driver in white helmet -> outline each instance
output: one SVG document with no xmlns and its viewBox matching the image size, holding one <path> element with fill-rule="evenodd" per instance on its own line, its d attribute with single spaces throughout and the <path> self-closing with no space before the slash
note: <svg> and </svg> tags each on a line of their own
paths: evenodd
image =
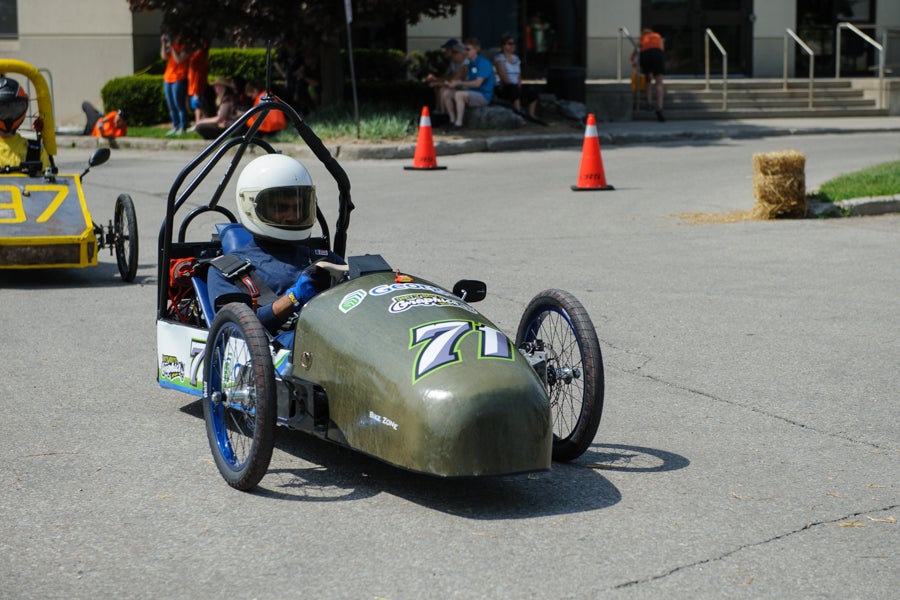
<svg viewBox="0 0 900 600">
<path fill-rule="evenodd" d="M 243 271 L 240 277 L 229 276 L 218 267 L 209 269 L 207 280 L 209 295 L 217 309 L 233 294 L 250 295 L 258 302 L 257 316 L 266 329 L 284 347 L 291 348 L 293 343 L 293 328 L 288 325 L 306 302 L 316 294 L 329 277 L 317 277 L 315 262 L 321 260 L 336 264 L 344 264 L 342 258 L 328 250 L 312 248 L 303 242 L 310 237 L 311 229 L 316 222 L 316 195 L 311 176 L 305 167 L 293 158 L 279 154 L 269 154 L 254 159 L 243 170 L 238 178 L 236 194 L 238 220 L 252 235 L 252 240 L 245 246 L 229 254 L 229 260 L 249 261 L 253 268 L 248 270 L 254 281 L 247 281 L 248 271 Z M 253 287 L 263 288 L 263 293 L 254 296 Z"/>
</svg>

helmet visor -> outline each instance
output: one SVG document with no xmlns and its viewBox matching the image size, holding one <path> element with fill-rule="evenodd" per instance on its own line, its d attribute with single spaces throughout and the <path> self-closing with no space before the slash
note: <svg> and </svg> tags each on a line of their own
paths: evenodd
<svg viewBox="0 0 900 600">
<path fill-rule="evenodd" d="M 288 187 L 270 188 L 260 191 L 255 200 L 255 212 L 260 221 L 266 224 L 286 229 L 306 229 L 311 227 L 316 219 L 316 195 L 314 186 L 292 186 Z"/>
<path fill-rule="evenodd" d="M 9 120 L 15 120 L 24 115 L 27 109 L 28 99 L 23 97 L 17 97 L 0 103 L 0 120 L 6 121 Z"/>
</svg>

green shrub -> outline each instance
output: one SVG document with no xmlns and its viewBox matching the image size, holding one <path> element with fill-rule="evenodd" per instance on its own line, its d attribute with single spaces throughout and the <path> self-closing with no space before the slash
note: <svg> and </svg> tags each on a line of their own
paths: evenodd
<svg viewBox="0 0 900 600">
<path fill-rule="evenodd" d="M 219 75 L 229 78 L 241 77 L 246 81 L 257 81 L 264 82 L 266 77 L 266 50 L 259 48 L 242 49 L 230 48 L 214 48 L 209 50 L 209 61 L 210 73 L 213 77 Z M 273 80 L 279 74 L 273 69 Z"/>
<path fill-rule="evenodd" d="M 167 108 L 163 87 L 163 78 L 159 75 L 138 75 L 134 76 L 116 78 L 107 82 L 101 89 L 101 95 L 105 112 L 112 110 L 124 109 L 128 116 L 128 124 L 139 125 L 153 125 L 168 121 L 170 117 Z"/>
</svg>

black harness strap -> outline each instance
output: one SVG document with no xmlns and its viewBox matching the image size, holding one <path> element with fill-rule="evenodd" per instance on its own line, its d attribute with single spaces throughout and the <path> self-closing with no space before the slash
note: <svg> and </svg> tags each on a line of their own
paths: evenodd
<svg viewBox="0 0 900 600">
<path fill-rule="evenodd" d="M 256 275 L 254 267 L 249 260 L 240 258 L 231 254 L 225 254 L 209 261 L 209 265 L 215 268 L 230 282 L 236 284 L 242 284 L 247 290 L 251 298 L 254 310 L 260 305 L 270 304 L 277 299 L 277 295 L 267 286 L 263 280 Z"/>
<path fill-rule="evenodd" d="M 25 162 L 40 162 L 41 158 L 41 144 L 40 140 L 35 140 L 27 139 L 27 150 L 25 160 Z"/>
</svg>

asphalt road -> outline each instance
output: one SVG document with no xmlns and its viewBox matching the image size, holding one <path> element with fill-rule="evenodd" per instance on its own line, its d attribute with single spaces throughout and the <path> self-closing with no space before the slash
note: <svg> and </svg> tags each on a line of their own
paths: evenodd
<svg viewBox="0 0 900 600">
<path fill-rule="evenodd" d="M 380 252 L 393 266 L 445 285 L 464 277 L 485 279 L 489 295 L 479 309 L 510 334 L 530 297 L 546 287 L 566 288 L 584 302 L 601 336 L 607 386 L 604 416 L 596 441 L 582 458 L 543 474 L 450 482 L 407 473 L 297 433 L 280 429 L 273 463 L 256 494 L 235 492 L 222 481 L 211 458 L 198 405 L 190 397 L 158 388 L 155 379 L 156 243 L 167 189 L 189 153 L 122 151 L 86 176 L 84 189 L 95 221 L 108 221 L 117 194 L 128 191 L 138 207 L 141 264 L 135 284 L 120 283 L 113 258 L 104 254 L 98 267 L 84 270 L 0 272 L 0 319 L 3 323 L 0 454 L 0 598 L 392 598 L 894 598 L 900 585 L 898 385 L 900 358 L 900 216 L 694 225 L 677 216 L 683 213 L 721 213 L 752 208 L 752 152 L 796 149 L 806 154 L 809 189 L 837 174 L 899 157 L 895 133 L 603 147 L 603 161 L 612 192 L 574 193 L 580 150 L 459 155 L 440 159 L 447 171 L 404 172 L 405 160 L 347 162 L 355 204 L 348 253 Z M 334 189 L 321 167 L 312 166 L 321 202 L 333 217 Z M 60 155 L 63 170 L 78 170 L 88 153 L 75 148 Z"/>
</svg>

